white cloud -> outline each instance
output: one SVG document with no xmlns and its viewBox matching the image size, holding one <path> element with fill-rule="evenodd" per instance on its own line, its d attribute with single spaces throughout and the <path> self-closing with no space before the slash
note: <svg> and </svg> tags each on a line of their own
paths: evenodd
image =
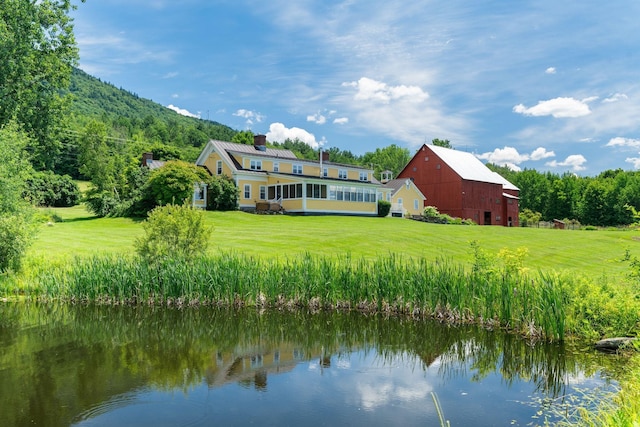
<svg viewBox="0 0 640 427">
<path fill-rule="evenodd" d="M 295 127 L 287 128 L 281 123 L 272 123 L 269 128 L 269 132 L 265 135 L 269 141 L 279 142 L 283 142 L 287 139 L 293 140 L 297 139 L 307 144 L 313 148 L 316 149 L 323 145 L 326 141 L 324 139 L 318 142 L 313 134 L 310 133 L 303 129 Z"/>
<path fill-rule="evenodd" d="M 556 68 L 554 67 L 550 67 L 545 70 L 546 75 L 547 74 L 556 74 Z"/>
<path fill-rule="evenodd" d="M 326 117 L 319 113 L 315 113 L 317 114 L 307 116 L 307 121 L 322 125 L 323 124 L 325 124 L 327 120 Z"/>
<path fill-rule="evenodd" d="M 640 169 L 640 158 L 636 157 L 634 158 L 629 158 L 625 159 L 625 162 L 633 164 L 634 168 L 636 169 Z"/>
<path fill-rule="evenodd" d="M 582 101 L 566 97 L 560 97 L 549 100 L 541 101 L 535 106 L 529 108 L 524 106 L 523 104 L 516 105 L 513 109 L 514 112 L 528 116 L 548 116 L 550 115 L 556 118 L 572 118 L 585 116 L 591 113 L 591 112 L 587 103 L 593 100 L 593 98 L 588 98 Z"/>
<path fill-rule="evenodd" d="M 555 157 L 555 152 L 553 151 L 548 151 L 544 148 L 542 147 L 538 147 L 532 152 L 530 156 L 531 160 L 540 160 L 551 157 Z"/>
<path fill-rule="evenodd" d="M 180 74 L 177 72 L 169 72 L 162 76 L 163 79 L 169 79 L 177 77 Z"/>
<path fill-rule="evenodd" d="M 336 124 L 341 124 L 339 125 L 347 124 L 349 121 L 350 120 L 346 117 L 340 117 L 342 118 L 337 118 L 333 120 L 333 123 Z"/>
<path fill-rule="evenodd" d="M 245 119 L 246 119 L 246 123 L 247 125 L 251 125 L 257 122 L 258 123 L 262 122 L 263 118 L 265 117 L 261 114 L 253 111 L 242 109 L 240 109 L 233 113 L 234 116 L 241 117 Z"/>
<path fill-rule="evenodd" d="M 603 100 L 602 103 L 610 103 L 617 102 L 624 99 L 628 99 L 628 96 L 625 94 L 619 93 L 615 93 L 615 94 Z"/>
<path fill-rule="evenodd" d="M 394 140 L 407 142 L 410 147 L 420 146 L 426 138 L 440 137 L 444 135 L 460 144 L 468 143 L 468 139 L 465 133 L 470 127 L 462 112 L 445 112 L 439 101 L 431 99 L 428 93 L 417 86 L 403 85 L 391 86 L 383 82 L 364 77 L 356 81 L 342 83 L 342 87 L 346 89 L 341 96 L 335 99 L 349 114 L 349 123 L 353 125 L 353 129 L 366 129 L 366 132 L 385 136 Z"/>
<path fill-rule="evenodd" d="M 170 63 L 174 59 L 175 51 L 159 48 L 151 48 L 127 36 L 126 32 L 112 32 L 107 36 L 95 36 L 95 28 L 76 29 L 76 36 L 77 44 L 81 53 L 81 68 L 88 72 L 101 72 L 109 75 L 115 68 L 119 68 L 125 65 L 153 63 L 158 64 Z M 104 30 L 105 34 L 110 30 Z"/>
<path fill-rule="evenodd" d="M 179 95 L 175 93 L 171 95 L 171 99 L 172 98 L 176 99 L 179 98 Z"/>
<path fill-rule="evenodd" d="M 388 105 L 391 101 L 403 99 L 412 101 L 418 103 L 423 101 L 429 98 L 429 94 L 416 86 L 408 86 L 404 85 L 394 86 L 390 86 L 385 83 L 365 77 L 361 77 L 357 82 L 345 82 L 342 86 L 349 86 L 357 88 L 357 92 L 354 97 L 355 100 L 362 101 L 378 101 Z"/>
<path fill-rule="evenodd" d="M 617 147 L 615 146 L 624 147 L 629 147 L 636 148 L 640 147 L 640 139 L 633 139 L 620 137 L 616 137 L 611 139 L 610 140 L 606 145 L 606 146 L 611 147 Z"/>
<path fill-rule="evenodd" d="M 199 118 L 201 117 L 199 113 L 197 114 L 192 113 L 185 109 L 180 108 L 171 104 L 166 107 L 166 108 L 170 109 L 181 115 L 189 117 Z"/>
<path fill-rule="evenodd" d="M 583 166 L 587 161 L 585 157 L 581 155 L 569 155 L 563 162 L 559 162 L 555 161 L 547 162 L 546 165 L 552 167 L 571 167 L 575 171 L 579 171 L 587 168 Z"/>
<path fill-rule="evenodd" d="M 520 171 L 521 169 L 518 165 L 526 161 L 533 160 L 541 160 L 545 158 L 554 157 L 555 153 L 552 151 L 547 151 L 544 147 L 539 147 L 530 154 L 520 154 L 516 148 L 506 146 L 501 149 L 497 148 L 492 152 L 487 152 L 476 156 L 480 159 L 484 160 L 497 165 L 505 166 L 515 171 Z"/>
<path fill-rule="evenodd" d="M 507 165 L 509 164 L 516 165 L 525 161 L 529 160 L 529 156 L 526 154 L 520 154 L 515 147 L 506 147 L 506 146 L 501 149 L 497 148 L 492 152 L 488 152 L 477 156 L 478 158 L 489 161 L 491 163 L 499 165 Z"/>
</svg>

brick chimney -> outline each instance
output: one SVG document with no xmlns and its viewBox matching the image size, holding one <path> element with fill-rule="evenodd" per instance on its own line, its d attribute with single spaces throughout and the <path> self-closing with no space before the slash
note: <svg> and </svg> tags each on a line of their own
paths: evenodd
<svg viewBox="0 0 640 427">
<path fill-rule="evenodd" d="M 142 154 L 142 158 L 141 165 L 144 166 L 148 166 L 149 162 L 153 160 L 153 153 L 151 152 L 146 152 Z"/>
<path fill-rule="evenodd" d="M 262 151 L 266 151 L 266 135 L 254 135 L 254 148 L 257 150 Z"/>
<path fill-rule="evenodd" d="M 330 153 L 326 151 L 320 151 L 320 161 L 324 163 L 324 162 L 328 162 L 330 157 Z"/>
</svg>

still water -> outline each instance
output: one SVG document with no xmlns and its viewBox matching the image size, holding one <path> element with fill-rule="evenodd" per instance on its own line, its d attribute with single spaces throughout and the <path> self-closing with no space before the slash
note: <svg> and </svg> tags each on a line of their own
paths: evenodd
<svg viewBox="0 0 640 427">
<path fill-rule="evenodd" d="M 439 414 L 453 426 L 480 426 L 539 425 L 570 413 L 573 404 L 587 405 L 606 391 L 615 390 L 615 379 L 624 362 L 616 356 L 599 354 L 590 349 L 556 344 L 533 344 L 506 334 L 470 327 L 449 327 L 436 323 L 348 313 L 316 313 L 218 309 L 209 307 L 189 308 L 120 307 L 18 304 L 0 303 L 0 426 L 157 426 L 262 425 L 441 426 Z"/>
</svg>

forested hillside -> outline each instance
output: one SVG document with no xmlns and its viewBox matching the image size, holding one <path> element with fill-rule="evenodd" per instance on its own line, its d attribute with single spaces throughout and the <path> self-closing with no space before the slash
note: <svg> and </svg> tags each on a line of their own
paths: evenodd
<svg viewBox="0 0 640 427">
<path fill-rule="evenodd" d="M 71 77 L 69 91 L 72 96 L 71 108 L 73 115 L 73 126 L 82 127 L 91 119 L 97 119 L 109 126 L 111 136 L 126 139 L 146 140 L 152 142 L 187 148 L 192 147 L 201 148 L 211 138 L 230 142 L 237 131 L 225 125 L 211 121 L 183 116 L 157 103 L 102 81 L 74 67 Z"/>
</svg>

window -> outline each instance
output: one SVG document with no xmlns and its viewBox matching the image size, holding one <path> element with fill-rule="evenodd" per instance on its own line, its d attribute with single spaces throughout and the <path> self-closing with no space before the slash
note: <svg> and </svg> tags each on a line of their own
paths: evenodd
<svg viewBox="0 0 640 427">
<path fill-rule="evenodd" d="M 195 185 L 194 183 L 194 200 L 204 200 L 206 185 L 207 184 L 200 184 L 196 183 Z"/>
<path fill-rule="evenodd" d="M 283 185 L 276 185 L 268 186 L 267 190 L 268 194 L 269 200 L 278 199 L 287 199 L 302 198 L 302 184 L 285 184 Z"/>
<path fill-rule="evenodd" d="M 279 162 L 274 162 L 273 165 L 273 171 L 275 172 L 279 172 Z"/>
<path fill-rule="evenodd" d="M 419 208 L 419 201 L 418 199 L 414 199 L 414 210 L 418 210 Z"/>
<path fill-rule="evenodd" d="M 347 179 L 347 171 L 343 169 L 340 169 L 339 171 L 338 178 L 341 179 Z"/>
<path fill-rule="evenodd" d="M 251 185 L 249 184 L 244 184 L 244 198 L 247 199 L 251 199 Z"/>
<path fill-rule="evenodd" d="M 360 172 L 359 176 L 359 180 L 362 181 L 368 181 L 368 173 L 366 172 Z"/>
<path fill-rule="evenodd" d="M 262 170 L 262 161 L 260 160 L 251 160 L 250 163 L 250 169 L 253 170 Z"/>
<path fill-rule="evenodd" d="M 328 178 L 328 168 L 323 168 L 323 172 L 322 176 L 326 178 L 327 176 Z"/>
<path fill-rule="evenodd" d="M 403 199 L 401 198 L 396 199 L 399 201 L 397 202 L 399 206 L 402 206 L 403 204 Z"/>
<path fill-rule="evenodd" d="M 216 173 L 217 175 L 221 175 L 222 173 L 222 161 L 220 160 L 219 159 L 216 163 Z"/>
<path fill-rule="evenodd" d="M 260 200 L 265 200 L 266 198 L 266 186 L 261 185 L 259 188 L 259 196 Z"/>
<path fill-rule="evenodd" d="M 316 199 L 327 199 L 327 186 L 323 184 L 310 184 L 310 182 L 307 186 L 307 198 Z"/>
<path fill-rule="evenodd" d="M 303 168 L 301 164 L 293 164 L 293 174 L 300 174 L 300 176 L 303 172 Z"/>
</svg>

